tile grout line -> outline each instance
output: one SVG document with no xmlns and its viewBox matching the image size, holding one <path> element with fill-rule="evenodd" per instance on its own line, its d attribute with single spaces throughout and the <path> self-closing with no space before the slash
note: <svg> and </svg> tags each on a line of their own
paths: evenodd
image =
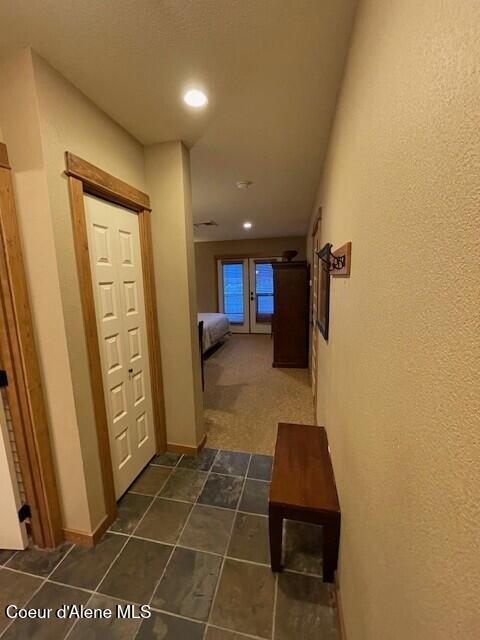
<svg viewBox="0 0 480 640">
<path fill-rule="evenodd" d="M 202 636 L 202 639 L 205 640 L 208 630 L 210 620 L 213 610 L 221 579 L 223 574 L 223 570 L 225 562 L 225 556 L 230 543 L 231 538 L 235 521 L 236 515 L 234 515 L 232 519 L 232 523 L 230 528 L 230 532 L 228 538 L 224 551 L 220 565 L 217 582 L 215 586 L 214 592 L 212 598 L 210 607 Z M 216 460 L 221 450 L 222 449 L 218 449 L 217 453 L 213 462 L 210 470 L 209 475 L 210 476 Z M 241 494 L 239 496 L 238 503 L 240 502 Z"/>
<path fill-rule="evenodd" d="M 20 551 L 21 550 L 15 550 L 11 556 L 5 561 L 4 562 L 4 563 L 0 566 L 5 567 L 7 563 L 11 561 Z"/>
<path fill-rule="evenodd" d="M 236 631 L 227 628 L 220 625 L 214 624 L 210 624 L 209 627 L 213 629 L 218 629 L 224 631 L 229 632 L 229 634 L 238 634 L 241 638 L 245 638 L 249 640 L 268 640 L 267 638 L 259 636 L 252 634 Z"/>
<path fill-rule="evenodd" d="M 153 588 L 152 593 L 147 604 L 151 607 L 152 602 L 155 594 L 165 574 L 173 556 L 175 550 L 175 546 L 173 546 L 169 556 L 159 578 L 155 583 Z M 137 637 L 139 632 L 142 625 L 141 621 L 138 627 L 133 638 Z"/>
<path fill-rule="evenodd" d="M 205 475 L 205 480 L 194 501 L 187 517 L 174 545 L 163 570 L 157 582 L 156 582 L 148 603 L 155 611 L 158 610 L 151 605 L 156 592 L 167 571 L 176 549 L 179 541 L 190 519 L 192 513 L 197 503 L 198 498 L 204 487 L 210 475 L 210 470 Z M 135 634 L 134 639 L 138 636 L 142 624 L 141 622 Z M 213 467 L 215 460 L 218 455 L 219 450 L 217 450 L 210 469 Z M 183 456 L 183 454 L 177 462 L 177 467 Z M 171 613 L 165 611 L 166 614 Z M 176 616 L 181 618 L 183 616 Z"/>
<path fill-rule="evenodd" d="M 36 575 L 34 577 L 39 578 L 42 580 L 39 586 L 22 606 L 26 608 L 31 601 L 43 587 L 46 584 L 50 577 L 67 556 L 70 554 L 75 545 L 71 544 L 70 548 L 66 552 L 59 561 L 55 564 L 53 568 L 47 576 L 42 579 L 40 576 Z M 9 628 L 17 621 L 13 618 L 0 634 L 0 638 L 4 636 Z M 27 574 L 29 575 L 33 575 L 35 574 Z"/>
<path fill-rule="evenodd" d="M 108 531 L 110 533 L 125 536 L 125 541 L 119 551 L 115 556 L 96 586 L 94 590 L 90 590 L 83 588 L 74 586 L 51 580 L 50 579 L 53 574 L 76 546 L 72 544 L 65 554 L 55 565 L 50 573 L 43 579 L 38 575 L 11 569 L 10 570 L 28 575 L 43 580 L 24 605 L 26 607 L 42 587 L 48 582 L 52 584 L 57 584 L 68 588 L 80 590 L 91 594 L 87 601 L 87 603 L 96 595 L 111 598 L 116 598 L 98 591 L 98 590 L 111 568 L 132 538 L 139 539 L 143 539 L 134 536 L 136 531 L 152 506 L 155 500 L 163 489 L 170 478 L 174 469 L 176 468 L 183 457 L 182 455 L 174 466 L 167 467 L 170 472 L 157 492 L 154 496 L 146 496 L 151 498 L 150 503 L 145 511 L 130 534 Z M 65 634 L 64 639 L 68 638 L 78 622 L 77 618 Z M 3 637 L 7 630 L 16 620 L 12 620 L 0 634 L 0 638 Z M 167 566 L 173 553 L 175 546 L 173 546 L 171 553 L 167 562 Z M 165 544 L 158 541 L 151 541 L 160 544 Z M 118 599 L 119 601 L 128 602 L 127 600 Z M 10 561 L 17 553 L 7 560 Z M 156 588 L 156 586 L 152 594 L 152 599 Z M 6 564 L 2 567 L 8 568 Z M 162 573 L 162 578 L 166 569 Z M 207 473 L 206 478 L 210 475 Z M 138 495 L 146 495 L 144 494 L 135 494 Z"/>
<path fill-rule="evenodd" d="M 219 509 L 231 512 L 233 512 L 236 510 L 226 507 L 220 506 L 197 502 L 197 501 L 193 503 L 189 501 L 176 498 L 166 497 L 159 495 L 152 496 L 145 494 L 141 494 L 132 492 L 128 492 L 134 495 L 140 495 L 145 497 L 154 498 L 158 500 L 165 500 L 183 503 L 186 504 L 192 504 L 206 507 Z M 248 515 L 252 515 L 259 516 L 264 518 L 268 518 L 267 514 L 253 512 L 249 512 L 242 509 L 239 509 L 240 512 Z M 225 477 L 236 478 L 241 480 L 245 479 L 251 481 L 254 479 L 251 478 L 247 478 L 243 476 L 237 476 L 229 475 L 225 474 Z M 119 532 L 109 529 L 108 532 L 122 534 L 122 532 Z M 265 485 L 270 483 L 267 481 L 260 481 L 254 480 L 255 482 L 263 482 Z M 215 475 L 220 475 L 218 474 L 212 474 Z"/>
<path fill-rule="evenodd" d="M 272 628 L 272 632 L 271 634 L 272 640 L 275 640 L 276 624 L 276 619 L 277 601 L 278 593 L 279 577 L 278 573 L 275 573 L 274 597 L 273 610 Z"/>
<path fill-rule="evenodd" d="M 239 511 L 239 507 L 243 494 L 252 458 L 252 454 L 249 454 L 249 458 L 244 477 L 242 486 L 237 503 L 228 541 L 224 552 L 217 583 L 215 589 L 212 599 L 210 610 L 207 619 L 203 636 L 203 640 L 206 640 L 206 636 L 213 612 L 221 581 L 228 551 L 231 541 L 235 525 Z"/>
<path fill-rule="evenodd" d="M 154 611 L 198 624 L 205 624 L 204 637 L 206 636 L 209 626 L 231 632 L 233 630 L 217 625 L 211 625 L 210 620 L 218 590 L 225 562 L 228 559 L 238 562 L 264 567 L 268 567 L 269 565 L 227 555 L 230 544 L 234 527 L 238 515 L 243 513 L 257 517 L 268 518 L 267 514 L 248 512 L 240 510 L 240 506 L 247 480 L 268 484 L 272 481 L 259 478 L 249 477 L 250 468 L 254 454 L 249 454 L 249 461 L 244 475 L 221 473 L 213 470 L 219 454 L 225 449 L 218 449 L 208 470 L 197 468 L 181 467 L 180 463 L 184 456 L 182 455 L 174 466 L 170 468 L 172 472 L 177 468 L 206 473 L 204 482 L 193 503 L 188 501 L 169 497 L 164 497 L 160 495 L 166 484 L 171 479 L 171 472 L 159 491 L 154 495 L 147 512 L 153 504 L 154 500 L 161 500 L 172 501 L 192 505 L 185 522 L 174 545 L 165 542 L 134 535 L 140 523 L 139 522 L 130 536 L 139 539 L 143 539 L 155 543 L 172 546 L 172 550 L 164 570 L 155 587 L 149 602 L 151 602 L 158 587 L 177 548 L 208 554 L 223 558 L 216 587 L 207 621 L 204 621 L 179 614 L 161 608 L 151 607 Z M 190 521 L 194 510 L 197 505 L 207 509 L 220 509 L 234 514 L 226 547 L 223 555 L 204 549 L 190 547 L 180 544 L 181 538 Z M 210 504 L 199 503 L 198 500 L 211 475 L 230 477 L 242 479 L 242 486 L 236 508 L 230 509 L 221 506 Z M 274 603 L 272 614 L 272 640 L 275 636 L 277 599 L 279 576 L 275 574 Z M 285 568 L 284 572 L 318 579 L 322 579 L 322 575 L 298 570 Z M 261 640 L 266 640 L 258 636 L 236 631 L 243 637 Z M 112 532 L 122 536 L 120 532 Z M 145 511 L 142 520 L 147 515 Z M 135 634 L 138 635 L 140 626 Z"/>
<path fill-rule="evenodd" d="M 246 564 L 262 567 L 269 567 L 270 563 L 264 563 L 233 556 L 197 547 L 188 546 L 183 544 L 176 544 L 150 538 L 139 536 L 135 536 L 117 532 L 109 532 L 111 534 L 126 538 L 128 543 L 128 538 L 133 537 L 134 539 L 141 540 L 157 544 L 172 548 L 176 546 L 181 549 L 203 553 L 221 558 L 225 555 L 226 559 Z M 324 580 L 322 574 L 284 567 L 281 572 Z M 107 595 L 84 587 L 80 587 L 49 578 L 48 581 L 68 587 L 102 595 Z M 8 567 L 1 566 L 0 570 L 6 569 L 11 572 L 42 579 L 39 575 Z M 233 510 L 226 510 L 234 514 L 237 513 Z M 238 515 L 244 515 L 244 512 L 239 511 Z M 188 522 L 182 527 L 182 533 Z M 204 507 L 206 505 L 200 504 L 198 506 Z M 190 519 L 191 511 L 187 518 Z M 255 516 L 258 514 L 246 514 Z"/>
<path fill-rule="evenodd" d="M 123 544 L 108 566 L 105 572 L 96 585 L 92 592 L 92 594 L 88 601 L 96 594 L 103 595 L 108 595 L 106 594 L 100 594 L 98 590 L 116 561 L 127 545 L 131 539 L 134 532 L 138 526 L 138 525 L 143 519 L 153 503 L 155 498 L 151 497 L 150 503 L 142 516 L 139 521 L 130 534 L 125 536 L 125 540 Z M 78 622 L 78 618 L 69 630 L 67 634 L 64 639 L 65 640 L 69 637 Z M 170 474 L 165 481 L 167 480 Z"/>
<path fill-rule="evenodd" d="M 90 595 L 84 606 L 91 605 L 92 601 L 95 596 L 107 599 L 108 600 L 112 600 L 116 603 L 120 603 L 128 605 L 131 604 L 137 605 L 140 603 L 135 603 L 118 597 L 104 594 L 99 592 L 83 589 L 84 591 L 88 592 Z M 76 619 L 73 625 L 68 631 L 66 636 L 64 636 L 63 640 L 67 640 L 67 639 L 71 634 L 76 624 L 80 622 L 80 619 Z M 55 583 L 56 584 L 73 589 L 78 589 L 78 587 L 74 587 L 70 585 L 63 583 L 59 583 Z"/>
<path fill-rule="evenodd" d="M 111 597 L 107 594 L 104 594 L 98 591 L 98 590 L 109 572 L 134 535 L 134 534 L 150 510 L 158 494 L 164 487 L 170 478 L 175 467 L 168 467 L 170 471 L 155 496 L 148 496 L 151 498 L 150 503 L 137 523 L 132 530 L 130 534 L 126 535 L 126 539 L 124 543 L 109 565 L 106 571 L 100 579 L 93 591 L 91 597 L 96 594 Z M 71 633 L 78 622 L 78 620 L 76 620 L 63 640 L 66 640 Z"/>
<path fill-rule="evenodd" d="M 109 530 L 110 534 L 125 536 L 125 541 L 118 552 L 93 590 L 52 580 L 52 575 L 76 546 L 72 544 L 65 554 L 55 565 L 50 573 L 43 579 L 38 575 L 10 568 L 6 564 L 2 567 L 14 572 L 21 573 L 41 579 L 41 584 L 32 594 L 24 606 L 30 602 L 46 582 L 91 594 L 86 603 L 88 604 L 92 599 L 96 595 L 127 603 L 127 600 L 99 592 L 99 588 L 114 564 L 132 538 L 173 547 L 164 569 L 152 593 L 149 603 L 153 600 L 154 595 L 166 572 L 176 548 L 180 548 L 222 557 L 218 580 L 207 621 L 202 621 L 184 616 L 162 609 L 153 609 L 178 618 L 205 624 L 204 636 L 208 626 L 217 626 L 209 623 L 226 559 L 252 564 L 263 567 L 268 566 L 263 564 L 228 556 L 228 550 L 238 513 L 250 513 L 240 511 L 239 507 L 242 498 L 246 483 L 248 479 L 266 483 L 270 481 L 247 477 L 254 454 L 250 453 L 244 477 L 233 474 L 224 474 L 213 471 L 215 463 L 221 452 L 229 450 L 218 449 L 208 471 L 184 468 L 188 470 L 205 473 L 205 479 L 193 503 L 186 501 L 169 498 L 163 498 L 159 495 L 171 477 L 175 469 L 180 468 L 180 463 L 185 454 L 179 457 L 175 465 L 171 466 L 161 465 L 153 465 L 168 468 L 170 472 L 159 489 L 154 496 L 148 496 L 131 491 L 127 492 L 150 498 L 150 503 L 130 534 Z M 227 544 L 223 554 L 217 554 L 213 552 L 180 545 L 179 542 L 189 522 L 194 509 L 197 504 L 200 506 L 214 509 L 216 508 L 234 513 Z M 135 533 L 150 510 L 156 499 L 172 500 L 192 505 L 186 520 L 174 545 L 157 540 L 136 536 Z M 211 474 L 242 479 L 242 486 L 235 510 L 201 503 L 198 500 Z M 63 638 L 69 637 L 78 621 L 76 619 Z M 13 619 L 0 635 L 1 638 L 14 621 Z M 249 634 L 242 634 L 246 637 L 258 638 L 260 637 Z M 252 513 L 249 515 L 268 517 L 263 514 Z M 15 552 L 8 562 L 19 552 Z M 139 633 L 139 627 L 135 635 Z"/>
<path fill-rule="evenodd" d="M 90 595 L 85 604 L 89 605 L 94 597 L 97 596 L 120 603 L 131 604 L 138 604 L 119 597 L 101 593 L 84 587 L 80 587 L 59 581 L 45 578 L 39 588 L 47 581 L 52 584 L 76 591 L 81 591 Z M 160 608 L 152 607 L 154 612 L 164 613 L 165 615 L 193 622 L 197 624 L 206 624 L 205 621 L 201 621 L 197 619 Z M 248 638 L 252 638 L 256 640 L 266 640 L 264 637 L 237 631 L 237 633 Z M 64 638 L 64 640 L 69 637 L 78 620 L 75 620 Z M 216 624 L 208 626 L 232 632 L 231 630 Z M 13 571 L 27 575 L 31 575 L 37 578 L 39 577 L 32 574 L 26 574 L 17 570 L 12 570 Z"/>
<path fill-rule="evenodd" d="M 216 556 L 222 559 L 219 574 L 208 617 L 206 621 L 193 618 L 157 607 L 152 607 L 153 611 L 184 620 L 197 624 L 205 624 L 203 638 L 205 638 L 209 628 L 216 628 L 231 632 L 232 630 L 210 622 L 226 560 L 259 566 L 264 568 L 269 565 L 227 555 L 231 543 L 233 531 L 238 514 L 245 513 L 239 509 L 247 480 L 259 480 L 248 476 L 253 459 L 253 454 L 250 455 L 244 477 L 231 474 L 218 474 L 212 470 L 219 454 L 222 450 L 218 450 L 213 459 L 209 469 L 205 473 L 205 479 L 201 487 L 198 491 L 194 502 L 181 501 L 191 506 L 184 524 L 180 531 L 175 544 L 165 542 L 134 535 L 152 507 L 156 499 L 161 499 L 160 494 L 171 477 L 174 469 L 178 467 L 183 456 L 180 457 L 175 466 L 169 467 L 170 472 L 154 496 L 148 496 L 150 501 L 145 511 L 129 535 L 121 532 L 110 531 L 111 534 L 125 536 L 125 541 L 94 590 L 67 584 L 51 579 L 52 575 L 65 560 L 77 545 L 72 545 L 44 579 L 37 575 L 11 568 L 5 564 L 1 567 L 13 572 L 25 574 L 41 580 L 39 587 L 34 591 L 25 605 L 29 603 L 47 582 L 89 594 L 86 605 L 91 603 L 95 595 L 116 601 L 131 604 L 138 604 L 123 599 L 98 592 L 99 587 L 131 538 L 164 545 L 172 548 L 164 569 L 159 579 L 156 583 L 149 601 L 150 604 L 172 560 L 176 548 L 184 549 Z M 189 523 L 194 509 L 197 505 L 209 509 L 218 509 L 233 512 L 234 516 L 223 555 L 208 550 L 185 546 L 180 544 L 180 540 Z M 241 477 L 243 481 L 236 508 L 230 509 L 199 503 L 198 500 L 208 480 L 211 475 L 224 475 L 230 477 Z M 276 629 L 276 616 L 279 578 L 276 574 L 275 579 L 271 639 L 275 639 Z M 285 572 L 322 579 L 322 575 L 286 568 Z M 237 631 L 242 637 L 262 640 L 267 640 L 258 636 Z M 72 633 L 78 620 L 74 620 L 72 624 L 63 637 L 68 638 Z M 14 621 L 10 622 L 0 635 L 2 638 Z M 134 637 L 139 633 L 142 622 L 140 621 Z M 262 514 L 250 514 L 259 517 L 269 517 Z M 189 469 L 193 471 L 205 471 L 200 469 Z M 16 553 L 9 558 L 7 562 L 11 561 Z M 169 498 L 161 498 L 167 500 L 176 500 Z"/>
<path fill-rule="evenodd" d="M 109 572 L 131 539 L 134 538 L 134 535 L 141 523 L 144 519 L 154 503 L 154 502 L 158 495 L 163 489 L 170 478 L 174 470 L 183 456 L 180 456 L 175 465 L 168 467 L 164 467 L 169 469 L 169 473 L 168 475 L 157 492 L 154 496 L 147 496 L 151 498 L 150 503 L 141 517 L 130 533 L 126 535 L 117 533 L 117 535 L 125 535 L 126 539 L 124 543 L 108 567 L 106 571 L 95 587 L 89 600 L 90 601 L 94 595 L 100 595 L 108 598 L 115 597 L 99 592 L 98 590 Z M 78 621 L 77 619 L 70 629 L 64 640 L 66 640 L 71 633 Z M 173 552 L 173 547 L 167 563 L 167 565 Z M 164 465 L 155 465 L 159 467 Z M 144 494 L 135 494 L 139 496 Z M 135 537 L 135 539 L 143 539 L 139 538 Z M 150 463 L 146 468 L 152 464 Z M 154 589 L 155 592 L 156 587 Z"/>
<path fill-rule="evenodd" d="M 95 588 L 94 592 L 98 592 L 98 589 L 101 585 L 107 574 L 110 570 L 128 543 L 132 538 L 154 503 L 155 500 L 158 494 L 164 487 L 171 476 L 172 469 L 169 474 L 165 479 L 163 483 L 155 496 L 151 497 L 150 503 L 143 514 L 140 518 L 137 523 L 132 530 L 130 534 L 127 535 L 127 539 L 122 547 L 118 553 L 110 564 L 107 570 Z"/>
<path fill-rule="evenodd" d="M 201 469 L 197 469 L 188 467 L 183 467 L 178 465 L 175 467 L 169 467 L 152 463 L 147 466 L 151 466 L 158 467 L 168 469 L 171 471 L 178 469 L 181 470 L 201 472 L 206 473 L 211 473 L 205 471 Z M 213 474 L 222 476 L 239 478 L 243 479 L 245 476 L 241 474 L 234 474 L 224 473 L 216 471 L 212 471 Z M 260 478 L 248 477 L 249 480 L 253 480 L 257 482 L 268 483 L 271 481 Z M 132 490 L 127 490 L 127 493 L 132 493 L 136 495 L 148 495 Z"/>
</svg>

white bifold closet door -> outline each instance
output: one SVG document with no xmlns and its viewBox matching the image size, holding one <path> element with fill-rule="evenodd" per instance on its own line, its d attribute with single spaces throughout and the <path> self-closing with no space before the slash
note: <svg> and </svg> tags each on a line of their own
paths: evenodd
<svg viewBox="0 0 480 640">
<path fill-rule="evenodd" d="M 123 494 L 155 454 L 155 445 L 148 347 L 146 328 L 144 292 L 138 217 L 135 213 L 106 201 L 85 195 L 85 208 L 99 343 L 116 495 L 117 499 Z"/>
</svg>

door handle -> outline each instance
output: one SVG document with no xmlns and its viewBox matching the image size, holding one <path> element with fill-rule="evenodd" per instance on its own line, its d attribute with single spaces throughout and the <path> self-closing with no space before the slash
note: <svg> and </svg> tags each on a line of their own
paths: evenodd
<svg viewBox="0 0 480 640">
<path fill-rule="evenodd" d="M 129 368 L 128 371 L 130 381 L 131 380 L 133 376 L 133 368 Z"/>
<path fill-rule="evenodd" d="M 250 292 L 250 300 L 253 301 L 254 301 L 254 293 L 252 292 Z"/>
</svg>

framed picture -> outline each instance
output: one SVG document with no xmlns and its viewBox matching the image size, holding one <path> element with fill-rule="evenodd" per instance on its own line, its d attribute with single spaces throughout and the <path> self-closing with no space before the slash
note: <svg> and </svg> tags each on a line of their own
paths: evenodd
<svg viewBox="0 0 480 640">
<path fill-rule="evenodd" d="M 328 339 L 329 317 L 330 278 L 329 265 L 322 260 L 317 256 L 318 263 L 317 292 L 317 314 L 316 323 L 322 335 L 327 342 Z"/>
</svg>

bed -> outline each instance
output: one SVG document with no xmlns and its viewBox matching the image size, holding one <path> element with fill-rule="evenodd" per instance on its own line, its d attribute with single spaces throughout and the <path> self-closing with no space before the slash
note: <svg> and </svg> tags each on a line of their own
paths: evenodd
<svg viewBox="0 0 480 640">
<path fill-rule="evenodd" d="M 198 313 L 198 322 L 203 322 L 203 354 L 214 346 L 230 332 L 230 326 L 228 318 L 225 314 L 219 313 Z"/>
</svg>

